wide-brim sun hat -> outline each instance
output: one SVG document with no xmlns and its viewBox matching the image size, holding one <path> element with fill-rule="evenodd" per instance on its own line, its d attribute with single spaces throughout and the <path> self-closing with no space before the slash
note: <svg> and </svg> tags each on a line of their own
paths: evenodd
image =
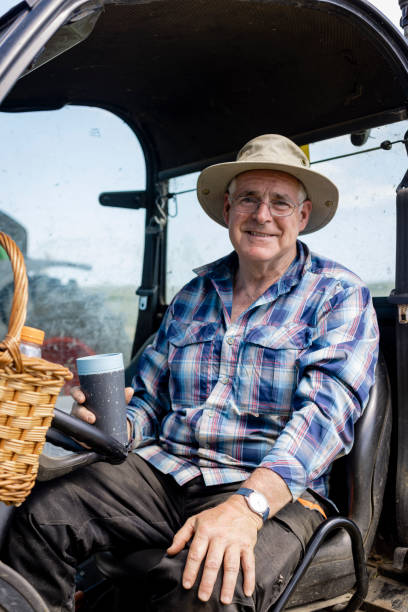
<svg viewBox="0 0 408 612">
<path fill-rule="evenodd" d="M 205 212 L 216 222 L 227 228 L 223 215 L 224 195 L 231 180 L 239 174 L 253 170 L 273 170 L 287 173 L 295 177 L 302 182 L 306 190 L 308 199 L 312 201 L 312 209 L 308 223 L 306 227 L 300 234 L 311 233 L 325 227 L 333 217 L 337 209 L 339 194 L 336 185 L 325 176 L 311 169 L 309 159 L 300 147 L 284 136 L 275 134 L 265 134 L 251 140 L 239 151 L 236 161 L 222 163 L 210 166 L 204 169 L 199 176 L 197 184 L 197 197 Z"/>
</svg>

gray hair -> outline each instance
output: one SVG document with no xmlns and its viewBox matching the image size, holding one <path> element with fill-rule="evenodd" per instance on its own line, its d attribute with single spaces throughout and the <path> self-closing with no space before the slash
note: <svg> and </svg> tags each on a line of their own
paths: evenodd
<svg viewBox="0 0 408 612">
<path fill-rule="evenodd" d="M 294 178 L 298 181 L 299 185 L 299 189 L 298 196 L 299 202 L 302 203 L 308 198 L 307 192 L 303 184 L 300 180 L 295 177 L 292 178 Z M 236 187 L 236 175 L 230 182 L 227 187 L 226 192 L 230 195 L 228 196 L 232 197 L 235 191 Z"/>
</svg>

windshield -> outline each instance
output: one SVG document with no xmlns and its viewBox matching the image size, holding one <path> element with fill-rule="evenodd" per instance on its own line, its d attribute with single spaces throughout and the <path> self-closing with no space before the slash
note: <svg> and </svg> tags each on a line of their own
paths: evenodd
<svg viewBox="0 0 408 612">
<path fill-rule="evenodd" d="M 62 362 L 75 371 L 75 358 L 84 354 L 123 352 L 126 364 L 129 360 L 139 303 L 135 291 L 140 283 L 143 250 L 145 210 L 121 209 L 101 206 L 98 199 L 101 192 L 145 189 L 145 162 L 139 143 L 130 128 L 117 117 L 101 109 L 81 107 L 68 107 L 58 111 L 38 113 L 0 114 L 0 133 L 2 142 L 8 142 L 0 151 L 0 228 L 11 235 L 24 253 L 29 277 L 29 298 L 27 324 L 44 330 L 46 335 L 43 355 L 51 361 Z M 9 261 L 2 258 L 0 280 L 0 334 L 2 339 L 6 332 L 13 289 L 13 281 Z"/>
</svg>

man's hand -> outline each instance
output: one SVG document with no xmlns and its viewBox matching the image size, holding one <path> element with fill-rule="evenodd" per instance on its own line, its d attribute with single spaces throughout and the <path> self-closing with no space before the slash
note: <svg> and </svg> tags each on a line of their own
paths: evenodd
<svg viewBox="0 0 408 612">
<path fill-rule="evenodd" d="M 71 414 L 80 419 L 90 424 L 95 423 L 96 418 L 94 413 L 86 408 L 85 403 L 86 399 L 84 394 L 79 387 L 73 387 L 71 390 L 71 394 L 74 400 L 74 402 L 71 410 Z M 127 405 L 133 396 L 134 392 L 133 387 L 125 387 L 125 399 Z M 131 425 L 129 421 L 127 421 L 128 439 L 130 439 L 131 435 Z M 81 444 L 87 448 L 86 445 Z"/>
<path fill-rule="evenodd" d="M 231 603 L 240 566 L 243 572 L 243 589 L 246 596 L 251 596 L 255 587 L 255 562 L 254 549 L 257 539 L 257 532 L 263 525 L 263 519 L 250 509 L 244 497 L 232 494 L 230 498 L 217 506 L 190 517 L 179 531 L 174 536 L 172 544 L 167 550 L 168 555 L 177 555 L 192 539 L 183 576 L 183 586 L 187 589 L 193 587 L 201 564 L 204 560 L 204 569 L 198 592 L 199 599 L 206 602 L 211 596 L 218 572 L 223 564 L 224 573 L 220 597 L 222 604 Z M 293 498 L 285 482 L 279 475 L 266 468 L 257 468 L 246 481 L 239 485 L 261 492 L 267 498 L 270 510 L 269 517 L 273 516 Z"/>
<path fill-rule="evenodd" d="M 180 552 L 192 538 L 182 581 L 184 588 L 188 589 L 192 587 L 195 582 L 201 564 L 204 560 L 204 569 L 198 592 L 199 599 L 206 602 L 210 597 L 221 565 L 223 565 L 223 579 L 220 599 L 223 604 L 231 603 L 239 570 L 241 564 L 243 572 L 243 587 L 245 595 L 251 596 L 255 587 L 255 564 L 254 549 L 257 539 L 257 532 L 263 525 L 262 518 L 250 510 L 242 496 L 233 496 L 214 508 L 209 509 L 189 518 L 180 530 L 175 534 L 172 544 L 167 550 L 168 555 L 174 555 Z"/>
</svg>

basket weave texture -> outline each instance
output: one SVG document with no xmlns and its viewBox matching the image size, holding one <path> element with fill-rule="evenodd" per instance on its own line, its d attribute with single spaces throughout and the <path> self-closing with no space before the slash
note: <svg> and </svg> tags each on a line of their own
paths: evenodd
<svg viewBox="0 0 408 612">
<path fill-rule="evenodd" d="M 28 284 L 23 255 L 15 243 L 7 234 L 0 232 L 0 243 L 7 253 L 13 269 L 14 279 L 14 294 L 7 335 L 0 344 L 0 500 L 8 505 L 20 505 L 26 498 L 34 485 L 38 470 L 39 458 L 45 442 L 46 432 L 52 421 L 56 399 L 66 380 L 72 379 L 72 373 L 66 368 L 39 358 L 28 357 L 20 353 L 19 345 L 21 332 L 26 317 L 28 294 Z"/>
</svg>

